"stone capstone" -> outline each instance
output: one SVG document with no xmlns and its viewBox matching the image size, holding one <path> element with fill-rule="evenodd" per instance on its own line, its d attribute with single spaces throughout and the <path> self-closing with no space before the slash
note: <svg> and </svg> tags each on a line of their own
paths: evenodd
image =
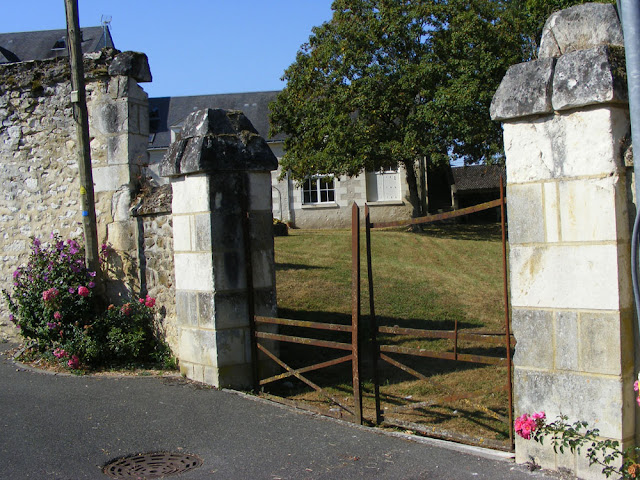
<svg viewBox="0 0 640 480">
<path fill-rule="evenodd" d="M 490 108 L 491 119 L 498 121 L 508 119 L 552 112 L 551 89 L 554 71 L 555 59 L 551 58 L 546 58 L 511 66 L 505 75 L 493 98 Z"/>
<path fill-rule="evenodd" d="M 557 34 L 563 39 L 559 44 L 558 55 L 543 55 L 537 60 L 512 66 L 507 71 L 491 102 L 490 112 L 492 120 L 502 121 L 572 109 L 586 106 L 628 102 L 625 54 L 620 40 L 613 30 L 621 30 L 613 5 L 585 4 L 557 12 L 547 22 L 547 36 L 555 34 L 554 26 L 569 23 L 579 31 L 574 36 Z M 600 25 L 591 25 L 589 15 L 608 18 L 613 14 L 617 23 L 610 19 L 607 29 L 611 29 L 610 36 L 605 36 Z M 586 38 L 588 30 L 593 30 L 592 37 Z M 564 32 L 563 27 L 559 28 L 558 32 Z M 555 23 L 550 20 L 555 17 Z"/>
<path fill-rule="evenodd" d="M 148 61 L 146 54 L 138 52 L 127 51 L 127 52 L 117 54 L 109 66 L 108 70 L 109 76 L 126 76 L 134 78 L 137 82 L 152 82 L 152 77 Z"/>
<path fill-rule="evenodd" d="M 217 109 L 205 109 L 190 114 L 185 121 L 180 135 L 171 145 L 162 161 L 160 172 L 162 176 L 174 177 L 186 174 L 219 171 L 272 171 L 278 167 L 277 159 L 265 141 L 257 132 L 250 122 L 242 112 Z"/>
<path fill-rule="evenodd" d="M 539 58 L 556 57 L 573 51 L 589 49 L 602 45 L 624 46 L 622 28 L 615 8 L 612 4 L 587 3 L 556 12 L 549 17 L 544 26 L 539 51 Z"/>
<path fill-rule="evenodd" d="M 592 49 L 576 51 L 564 55 L 557 60 L 553 83 L 552 105 L 556 111 L 596 104 L 621 102 L 628 103 L 628 92 L 626 80 L 624 49 L 618 47 L 600 46 Z"/>
</svg>

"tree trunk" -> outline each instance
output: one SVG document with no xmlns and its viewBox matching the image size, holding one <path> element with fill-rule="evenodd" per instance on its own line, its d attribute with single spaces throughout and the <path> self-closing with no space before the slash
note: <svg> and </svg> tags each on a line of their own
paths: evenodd
<svg viewBox="0 0 640 480">
<path fill-rule="evenodd" d="M 408 185 L 409 191 L 409 200 L 413 208 L 412 213 L 413 218 L 419 217 L 424 215 L 422 208 L 415 169 L 415 162 L 404 162 L 406 174 L 406 180 Z"/>
</svg>

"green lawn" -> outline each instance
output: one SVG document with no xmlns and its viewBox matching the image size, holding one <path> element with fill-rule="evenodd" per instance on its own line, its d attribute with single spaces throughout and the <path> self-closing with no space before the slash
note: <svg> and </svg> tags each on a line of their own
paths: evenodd
<svg viewBox="0 0 640 480">
<path fill-rule="evenodd" d="M 501 236 L 499 225 L 442 225 L 429 227 L 421 234 L 396 229 L 372 232 L 374 295 L 378 324 L 424 329 L 453 330 L 456 320 L 461 331 L 486 332 L 504 332 L 504 308 L 502 276 Z M 427 376 L 428 380 L 416 380 L 397 368 L 384 364 L 381 381 L 384 404 L 388 411 L 393 407 L 419 401 L 428 406 L 396 416 L 400 420 L 418 423 L 459 436 L 472 436 L 501 441 L 508 437 L 508 426 L 495 418 L 507 416 L 506 375 L 505 368 L 396 355 L 389 355 Z M 279 316 L 285 318 L 348 324 L 351 320 L 351 232 L 347 230 L 291 230 L 288 237 L 276 237 L 275 244 Z M 342 401 L 349 403 L 351 392 L 349 363 L 309 374 L 310 378 Z M 340 356 L 342 352 L 282 343 L 282 358 L 290 365 L 296 368 Z M 320 407 L 330 407 L 323 398 L 299 381 L 289 379 L 281 385 L 275 384 L 268 391 Z M 454 351 L 450 340 L 430 340 L 396 336 L 381 338 L 385 343 L 441 351 Z M 281 327 L 281 333 L 349 342 L 349 334 L 311 331 Z M 364 356 L 363 377 L 365 389 L 366 418 L 373 418 L 371 388 L 372 371 L 368 357 Z M 459 342 L 460 353 L 505 355 L 504 348 Z M 365 254 L 362 248 L 362 312 L 364 325 L 368 321 L 369 307 Z"/>
</svg>

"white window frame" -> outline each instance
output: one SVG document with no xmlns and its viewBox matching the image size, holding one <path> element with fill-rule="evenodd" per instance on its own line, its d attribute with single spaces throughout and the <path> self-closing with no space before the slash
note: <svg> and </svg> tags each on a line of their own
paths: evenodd
<svg viewBox="0 0 640 480">
<path fill-rule="evenodd" d="M 302 205 L 309 205 L 335 204 L 335 194 L 336 188 L 335 181 L 336 181 L 335 177 L 328 175 L 317 175 L 308 178 L 302 185 Z"/>
</svg>

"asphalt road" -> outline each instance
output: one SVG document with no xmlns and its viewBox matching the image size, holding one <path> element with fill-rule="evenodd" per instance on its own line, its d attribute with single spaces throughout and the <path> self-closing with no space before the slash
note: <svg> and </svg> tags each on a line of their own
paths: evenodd
<svg viewBox="0 0 640 480">
<path fill-rule="evenodd" d="M 188 472 L 166 478 L 187 479 L 464 479 L 534 479 L 557 478 L 539 471 L 532 472 L 488 451 L 456 447 L 442 442 L 429 441 L 425 443 L 312 415 L 231 392 L 212 389 L 179 378 L 60 376 L 21 369 L 4 353 L 0 359 L 0 479 L 108 479 L 100 468 L 115 458 L 141 452 L 170 452 L 195 454 L 203 460 L 203 465 Z M 5 343 L 0 348 L 4 352 L 10 347 Z"/>
</svg>

